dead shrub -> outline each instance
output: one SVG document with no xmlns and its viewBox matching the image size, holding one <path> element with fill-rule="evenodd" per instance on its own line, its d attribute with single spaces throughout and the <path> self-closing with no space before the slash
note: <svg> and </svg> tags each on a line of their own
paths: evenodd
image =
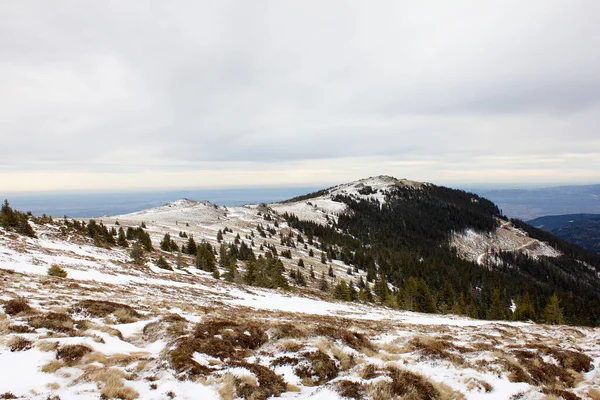
<svg viewBox="0 0 600 400">
<path fill-rule="evenodd" d="M 56 313 L 51 312 L 40 316 L 35 316 L 29 319 L 29 324 L 37 329 L 42 328 L 59 332 L 65 333 L 72 334 L 74 330 L 74 323 L 71 317 L 66 314 Z"/>
<path fill-rule="evenodd" d="M 358 400 L 363 399 L 366 394 L 365 390 L 361 383 L 347 380 L 343 380 L 336 382 L 335 387 L 339 393 L 342 397 L 354 399 Z"/>
<path fill-rule="evenodd" d="M 30 349 L 33 347 L 33 343 L 31 340 L 24 338 L 20 336 L 16 336 L 12 338 L 11 338 L 9 342 L 8 343 L 8 348 L 9 348 L 11 352 L 21 351 L 25 351 Z"/>
<path fill-rule="evenodd" d="M 56 358 L 65 362 L 67 365 L 72 366 L 76 364 L 80 361 L 83 356 L 93 351 L 91 348 L 85 345 L 77 344 L 72 345 L 66 345 L 59 348 L 56 355 Z"/>
<path fill-rule="evenodd" d="M 339 369 L 336 363 L 326 354 L 319 350 L 316 351 L 303 353 L 300 355 L 306 360 L 296 367 L 295 372 L 298 377 L 305 379 L 308 383 L 313 382 L 317 385 L 321 385 L 337 377 L 339 372 Z"/>
<path fill-rule="evenodd" d="M 274 371 L 264 366 L 257 364 L 252 364 L 244 362 L 238 362 L 233 364 L 233 366 L 245 368 L 252 372 L 258 380 L 258 387 L 252 387 L 248 385 L 245 387 L 250 390 L 246 390 L 242 387 L 237 388 L 237 395 L 245 399 L 260 400 L 265 400 L 271 397 L 279 397 L 282 393 L 286 391 L 287 385 L 281 376 L 276 374 Z"/>
<path fill-rule="evenodd" d="M 5 313 L 12 316 L 22 313 L 28 313 L 33 310 L 26 299 L 22 298 L 17 298 L 7 301 L 4 305 Z"/>
<path fill-rule="evenodd" d="M 13 394 L 14 393 L 8 392 L 4 392 L 6 393 L 0 394 L 0 399 L 17 399 L 18 397 Z"/>
<path fill-rule="evenodd" d="M 86 313 L 93 317 L 103 318 L 120 310 L 130 318 L 135 318 L 136 322 L 141 316 L 135 309 L 128 305 L 108 301 L 100 300 L 82 300 L 74 305 L 72 308 L 72 312 L 77 313 Z"/>
</svg>

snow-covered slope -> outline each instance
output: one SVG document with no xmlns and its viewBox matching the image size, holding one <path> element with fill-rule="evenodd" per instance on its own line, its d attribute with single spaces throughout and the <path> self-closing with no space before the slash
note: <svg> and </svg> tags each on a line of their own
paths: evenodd
<svg viewBox="0 0 600 400">
<path fill-rule="evenodd" d="M 319 223 L 326 224 L 329 218 L 335 220 L 342 213 L 347 212 L 347 206 L 343 203 L 334 201 L 335 195 L 347 196 L 355 199 L 372 200 L 376 200 L 383 204 L 388 200 L 388 197 L 395 187 L 404 186 L 418 188 L 426 184 L 404 179 L 398 179 L 388 176 L 378 176 L 363 179 L 335 186 L 326 190 L 321 194 L 305 200 L 271 204 L 271 208 L 277 212 L 282 214 L 286 212 L 295 215 L 300 219 L 313 221 Z"/>
<path fill-rule="evenodd" d="M 171 271 L 160 270 L 151 263 L 144 267 L 129 264 L 127 250 L 97 248 L 88 239 L 64 234 L 56 225 L 37 225 L 38 239 L 27 238 L 0 230 L 0 382 L 0 396 L 33 399 L 95 399 L 99 398 L 182 399 L 232 399 L 262 392 L 261 399 L 274 394 L 286 398 L 313 399 L 340 399 L 353 394 L 368 399 L 387 399 L 410 393 L 420 399 L 430 395 L 442 399 L 544 399 L 546 395 L 594 398 L 600 388 L 600 329 L 475 320 L 459 316 L 418 314 L 375 306 L 327 301 L 303 289 L 290 292 L 254 288 L 224 282 L 192 267 Z M 69 274 L 67 278 L 51 278 L 45 274 L 51 264 L 61 265 Z M 17 299 L 22 299 L 32 308 L 13 311 Z"/>
<path fill-rule="evenodd" d="M 491 266 L 495 266 L 498 262 L 494 254 L 501 251 L 522 252 L 535 259 L 541 256 L 554 257 L 559 257 L 561 253 L 546 243 L 532 238 L 522 231 L 516 228 L 509 222 L 505 221 L 501 221 L 500 227 L 493 233 L 487 233 L 477 232 L 470 229 L 463 232 L 454 233 L 451 238 L 450 244 L 457 249 L 459 255 L 468 260 L 475 261 L 480 265 Z"/>
</svg>

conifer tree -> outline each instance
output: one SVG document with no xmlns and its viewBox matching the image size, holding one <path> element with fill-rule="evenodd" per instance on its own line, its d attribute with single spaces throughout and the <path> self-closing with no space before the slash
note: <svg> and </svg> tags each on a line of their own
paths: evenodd
<svg viewBox="0 0 600 400">
<path fill-rule="evenodd" d="M 522 321 L 533 320 L 534 322 L 537 318 L 534 305 L 529 295 L 529 293 L 525 293 L 525 294 L 522 298 L 518 299 L 513 317 L 515 320 Z"/>
<path fill-rule="evenodd" d="M 554 325 L 557 324 L 565 324 L 564 316 L 564 312 L 560 305 L 558 297 L 556 293 L 550 297 L 546 306 L 544 310 L 544 315 L 545 323 Z"/>
<path fill-rule="evenodd" d="M 120 227 L 118 233 L 118 237 L 117 242 L 118 246 L 127 248 L 129 245 L 126 238 L 125 233 L 122 227 Z"/>
<path fill-rule="evenodd" d="M 197 246 L 192 236 L 190 234 L 186 248 L 187 253 L 191 255 L 196 255 L 197 253 Z"/>
<path fill-rule="evenodd" d="M 329 289 L 329 285 L 324 273 L 325 272 L 322 272 L 321 277 L 319 281 L 319 290 L 324 291 L 328 291 Z"/>
<path fill-rule="evenodd" d="M 486 315 L 487 319 L 494 320 L 499 320 L 506 319 L 506 313 L 503 306 L 501 297 L 499 289 L 496 288 L 493 290 L 491 303 Z"/>
</svg>

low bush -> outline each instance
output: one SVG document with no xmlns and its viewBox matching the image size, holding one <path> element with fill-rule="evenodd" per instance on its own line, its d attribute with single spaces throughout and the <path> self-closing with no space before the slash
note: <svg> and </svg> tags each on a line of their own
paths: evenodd
<svg viewBox="0 0 600 400">
<path fill-rule="evenodd" d="M 53 264 L 52 266 L 48 268 L 47 272 L 48 276 L 58 277 L 63 278 L 67 277 L 68 273 L 62 268 L 58 265 L 57 264 Z"/>
</svg>

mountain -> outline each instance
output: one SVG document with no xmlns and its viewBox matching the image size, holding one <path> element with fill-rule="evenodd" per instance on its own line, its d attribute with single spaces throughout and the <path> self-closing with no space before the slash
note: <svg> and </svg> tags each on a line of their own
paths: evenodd
<svg viewBox="0 0 600 400">
<path fill-rule="evenodd" d="M 600 185 L 585 185 L 563 186 L 534 189 L 511 189 L 477 190 L 478 194 L 495 202 L 507 216 L 524 220 L 530 220 L 542 216 L 581 213 L 600 214 Z"/>
<path fill-rule="evenodd" d="M 264 399 L 274 397 L 325 399 L 358 398 L 379 399 L 399 397 L 449 399 L 474 398 L 594 398 L 595 367 L 600 364 L 599 292 L 599 256 L 518 220 L 505 220 L 497 206 L 477 194 L 381 175 L 336 186 L 278 203 L 226 207 L 203 201 L 182 199 L 138 212 L 94 219 L 36 217 L 12 209 L 7 201 L 0 211 L 0 398 L 91 398 Z"/>
<path fill-rule="evenodd" d="M 567 241 L 578 245 L 595 253 L 600 253 L 600 214 L 566 214 L 568 215 L 547 216 L 541 217 L 528 221 L 528 224 L 549 232 Z"/>
</svg>

